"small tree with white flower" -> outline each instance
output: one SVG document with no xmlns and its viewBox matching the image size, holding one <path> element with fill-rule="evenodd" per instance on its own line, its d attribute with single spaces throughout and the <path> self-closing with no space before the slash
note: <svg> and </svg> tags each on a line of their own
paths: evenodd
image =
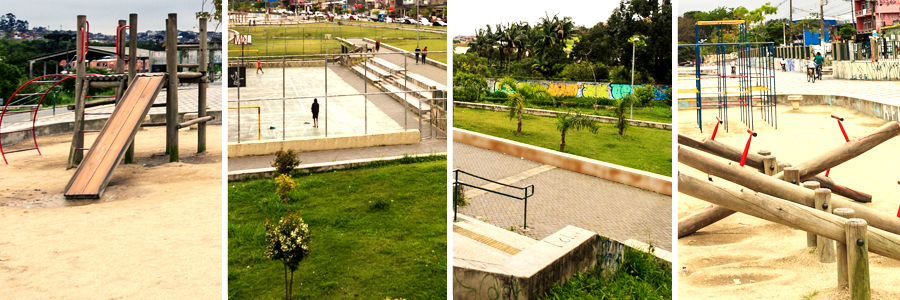
<svg viewBox="0 0 900 300">
<path fill-rule="evenodd" d="M 267 247 L 265 254 L 267 258 L 281 261 L 284 265 L 284 272 L 286 299 L 292 299 L 293 274 L 297 270 L 299 263 L 309 255 L 309 238 L 310 236 L 308 226 L 304 223 L 300 214 L 295 212 L 288 212 L 277 224 L 273 224 L 267 219 L 265 223 Z M 290 270 L 290 276 L 288 276 L 288 270 Z"/>
</svg>

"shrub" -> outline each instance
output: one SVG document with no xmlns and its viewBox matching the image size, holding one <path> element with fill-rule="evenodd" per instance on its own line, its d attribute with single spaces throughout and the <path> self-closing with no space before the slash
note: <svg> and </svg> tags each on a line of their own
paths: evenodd
<svg viewBox="0 0 900 300">
<path fill-rule="evenodd" d="M 296 184 L 288 174 L 280 174 L 275 180 L 277 186 L 276 189 L 276 194 L 278 194 L 282 202 L 286 203 L 290 201 L 289 195 L 291 191 L 295 188 Z"/>
<path fill-rule="evenodd" d="M 454 205 L 459 206 L 466 206 L 467 202 L 465 200 L 465 193 L 464 186 L 458 184 L 454 186 Z"/>
<path fill-rule="evenodd" d="M 269 259 L 281 261 L 284 265 L 285 295 L 285 299 L 293 299 L 292 294 L 293 274 L 299 268 L 299 263 L 309 255 L 309 241 L 310 233 L 307 224 L 304 223 L 302 217 L 297 213 L 288 212 L 277 224 L 272 224 L 268 218 L 265 222 L 266 233 L 265 235 L 267 244 L 265 255 Z M 290 277 L 287 275 L 289 269 L 290 271 Z"/>
<path fill-rule="evenodd" d="M 636 105 L 644 106 L 648 106 L 653 99 L 653 87 L 649 85 L 644 86 L 635 87 L 633 92 L 636 99 Z"/>
<path fill-rule="evenodd" d="M 278 150 L 275 154 L 275 159 L 271 164 L 275 169 L 275 175 L 280 175 L 285 174 L 290 175 L 293 171 L 302 161 L 300 161 L 298 155 L 292 150 L 290 149 L 286 151 L 282 150 Z"/>
</svg>

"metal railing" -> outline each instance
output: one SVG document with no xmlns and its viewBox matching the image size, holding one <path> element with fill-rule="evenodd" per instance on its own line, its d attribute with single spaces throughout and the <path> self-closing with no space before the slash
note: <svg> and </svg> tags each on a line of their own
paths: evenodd
<svg viewBox="0 0 900 300">
<path fill-rule="evenodd" d="M 457 169 L 453 170 L 454 175 L 453 190 L 454 212 L 454 222 L 457 222 L 458 201 L 457 200 L 458 186 L 462 186 L 469 187 L 496 194 L 520 200 L 524 200 L 524 215 L 523 228 L 527 230 L 527 204 L 528 198 L 533 196 L 534 192 L 534 186 L 533 184 L 523 187 L 518 187 L 490 180 L 464 171 Z M 522 192 L 524 196 L 516 196 L 499 192 L 470 184 L 465 183 L 460 181 L 459 178 L 460 173 L 482 180 L 489 182 L 489 183 L 511 188 Z"/>
</svg>

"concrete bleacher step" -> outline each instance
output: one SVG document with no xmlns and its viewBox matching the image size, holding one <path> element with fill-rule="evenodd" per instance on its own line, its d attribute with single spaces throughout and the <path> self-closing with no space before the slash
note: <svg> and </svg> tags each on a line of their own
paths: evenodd
<svg viewBox="0 0 900 300">
<path fill-rule="evenodd" d="M 415 96 L 415 93 L 410 93 L 410 95 L 404 98 L 404 94 L 405 90 L 394 83 L 383 82 L 379 85 L 387 92 L 391 92 L 390 96 L 396 100 L 402 103 L 405 101 L 411 110 L 417 113 L 422 114 L 426 114 L 430 112 L 431 108 L 427 103 L 421 103 L 421 110 L 419 110 L 420 107 L 419 98 Z"/>
<path fill-rule="evenodd" d="M 380 68 L 388 71 L 393 74 L 401 73 L 405 71 L 402 67 L 392 63 L 380 58 L 374 57 L 368 61 L 375 64 L 376 66 Z"/>
<path fill-rule="evenodd" d="M 446 90 L 446 86 L 442 83 L 437 82 L 431 79 L 419 74 L 413 73 L 408 73 L 409 81 L 416 85 L 426 89 L 437 89 Z"/>
<path fill-rule="evenodd" d="M 406 91 L 412 91 L 411 95 L 413 95 L 423 100 L 429 100 L 433 99 L 432 92 L 427 91 L 423 91 L 424 88 L 415 85 L 409 86 L 411 85 L 403 85 L 401 81 L 395 84 L 396 85 Z"/>
<path fill-rule="evenodd" d="M 369 74 L 373 73 L 382 78 L 390 77 L 392 74 L 390 71 L 386 70 L 374 63 L 373 62 L 372 64 L 370 59 L 370 63 L 361 62 L 356 65 L 364 68 L 367 69 Z"/>
<path fill-rule="evenodd" d="M 364 67 L 361 65 L 356 65 L 351 68 L 353 71 L 362 77 L 365 76 L 368 81 L 375 83 L 381 82 L 382 78 L 375 73 L 371 72 L 366 73 Z"/>
</svg>

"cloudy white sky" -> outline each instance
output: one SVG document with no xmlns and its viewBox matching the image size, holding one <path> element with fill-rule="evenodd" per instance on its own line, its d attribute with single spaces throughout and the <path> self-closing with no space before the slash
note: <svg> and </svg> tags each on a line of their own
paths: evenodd
<svg viewBox="0 0 900 300">
<path fill-rule="evenodd" d="M 448 0 L 449 14 L 448 19 L 450 36 L 465 35 L 475 35 L 476 29 L 483 28 L 489 23 L 493 29 L 498 24 L 514 23 L 520 21 L 535 23 L 547 12 L 551 18 L 555 14 L 572 17 L 575 24 L 590 27 L 599 22 L 605 22 L 613 10 L 619 5 L 619 1 L 602 0 L 598 1 L 572 0 L 537 1 L 531 0 L 507 1 L 472 0 Z"/>
<path fill-rule="evenodd" d="M 138 13 L 138 21 L 139 31 L 153 30 L 165 30 L 165 21 L 169 13 L 178 13 L 178 30 L 196 30 L 198 23 L 195 17 L 195 13 L 201 10 L 202 0 L 146 0 L 142 1 L 130 0 L 3 0 L 0 6 L 0 14 L 13 13 L 17 19 L 29 21 L 29 27 L 47 27 L 52 30 L 75 30 L 77 15 L 86 15 L 92 33 L 114 34 L 115 28 L 119 19 L 128 20 L 130 13 Z M 212 7 L 211 1 L 207 1 L 205 10 L 209 11 Z M 210 31 L 216 25 L 210 21 Z"/>
<path fill-rule="evenodd" d="M 788 18 L 791 1 L 794 8 L 793 15 L 794 19 L 800 19 L 808 16 L 812 13 L 818 14 L 820 10 L 818 0 L 743 0 L 723 2 L 703 0 L 677 0 L 677 15 L 679 16 L 688 11 L 709 11 L 721 6 L 732 8 L 743 6 L 751 10 L 758 8 L 767 3 L 773 6 L 778 6 L 778 14 L 766 18 L 773 19 Z M 828 18 L 832 18 L 836 16 L 845 15 L 850 16 L 852 7 L 851 2 L 842 0 L 828 0 L 824 8 L 824 15 Z"/>
</svg>

